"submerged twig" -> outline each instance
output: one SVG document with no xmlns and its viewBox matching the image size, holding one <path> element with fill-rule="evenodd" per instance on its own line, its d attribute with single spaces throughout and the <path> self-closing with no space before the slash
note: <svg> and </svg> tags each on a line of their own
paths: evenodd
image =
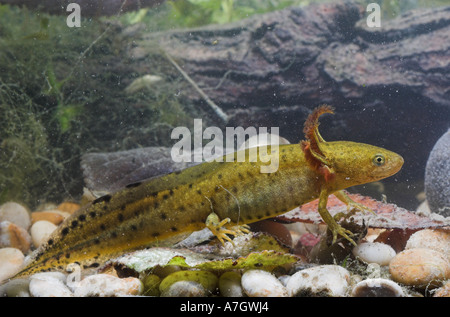
<svg viewBox="0 0 450 317">
<path fill-rule="evenodd" d="M 190 77 L 176 62 L 168 53 L 163 50 L 164 54 L 166 57 L 175 67 L 182 75 L 194 88 L 201 96 L 210 107 L 213 111 L 223 122 L 227 123 L 229 119 L 228 115 L 207 96 L 203 91 Z"/>
</svg>

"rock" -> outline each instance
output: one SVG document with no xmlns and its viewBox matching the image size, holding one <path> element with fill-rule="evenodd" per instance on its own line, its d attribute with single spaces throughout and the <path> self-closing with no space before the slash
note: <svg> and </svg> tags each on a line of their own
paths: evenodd
<svg viewBox="0 0 450 317">
<path fill-rule="evenodd" d="M 144 289 L 142 282 L 138 279 L 133 277 L 125 278 L 120 278 L 107 274 L 94 274 L 86 277 L 79 282 L 73 285 L 74 289 L 74 295 L 78 297 L 109 297 L 116 296 L 141 295 Z"/>
<path fill-rule="evenodd" d="M 286 287 L 290 296 L 313 296 L 311 297 L 319 296 L 340 297 L 346 295 L 349 286 L 350 278 L 350 273 L 342 267 L 337 265 L 322 265 L 305 269 L 304 269 L 292 275 L 288 282 Z"/>
<path fill-rule="evenodd" d="M 183 281 L 178 281 L 172 284 L 168 287 L 164 289 L 164 291 L 160 293 L 162 297 L 206 297 L 208 293 L 204 287 L 200 283 L 193 281 L 185 280 L 181 280 Z"/>
<path fill-rule="evenodd" d="M 439 252 L 445 255 L 450 262 L 450 231 L 446 230 L 437 230 L 425 229 L 417 232 L 411 235 L 406 244 L 405 249 L 424 248 L 434 250 Z"/>
<path fill-rule="evenodd" d="M 79 204 L 71 202 L 64 202 L 60 204 L 59 204 L 56 209 L 63 212 L 68 212 L 66 213 L 72 214 L 79 209 L 80 209 L 81 206 Z"/>
<path fill-rule="evenodd" d="M 450 280 L 443 285 L 443 286 L 438 289 L 437 288 L 434 294 L 433 297 L 450 297 Z"/>
<path fill-rule="evenodd" d="M 161 280 L 159 276 L 155 274 L 150 274 L 146 276 L 145 277 L 143 281 L 144 289 L 144 295 L 147 296 L 158 296 L 160 295 L 159 286 L 161 282 Z"/>
<path fill-rule="evenodd" d="M 219 279 L 219 289 L 221 296 L 226 297 L 243 297 L 244 295 L 243 290 L 241 284 L 241 274 L 238 273 L 233 271 L 229 271 L 231 272 L 226 272 L 221 275 Z"/>
<path fill-rule="evenodd" d="M 63 222 L 65 218 L 62 214 L 50 211 L 42 211 L 38 212 L 32 212 L 31 215 L 31 220 L 33 224 L 38 221 L 47 221 L 52 223 L 56 225 L 58 225 Z"/>
<path fill-rule="evenodd" d="M 439 287 L 445 279 L 450 278 L 450 264 L 446 257 L 443 254 L 433 250 L 421 248 L 405 250 L 397 254 L 391 261 L 389 265 L 389 271 L 394 281 L 407 285 L 422 288 L 432 288 Z"/>
<path fill-rule="evenodd" d="M 126 151 L 122 151 L 110 153 L 90 153 L 82 155 L 81 167 L 83 170 L 84 181 L 88 189 L 97 192 L 110 192 L 120 189 L 129 184 L 144 180 L 156 176 L 170 173 L 197 164 L 193 162 L 174 162 L 171 156 L 171 147 L 147 147 Z"/>
<path fill-rule="evenodd" d="M 69 288 L 64 284 L 65 278 L 65 274 L 58 272 L 49 272 L 47 273 L 39 273 L 31 276 L 29 288 L 30 292 L 33 297 L 73 297 L 73 294 Z"/>
<path fill-rule="evenodd" d="M 23 253 L 27 253 L 29 251 L 31 244 L 31 237 L 28 232 L 28 231 L 21 227 L 15 224 L 8 221 L 0 222 L 0 248 L 10 247 L 20 249 Z"/>
<path fill-rule="evenodd" d="M 426 165 L 425 176 L 425 187 L 426 195 L 429 207 L 432 212 L 440 214 L 446 217 L 450 217 L 450 138 L 450 130 L 448 130 L 435 144 L 430 154 Z"/>
<path fill-rule="evenodd" d="M 377 242 L 364 242 L 366 243 L 361 243 L 356 246 L 352 251 L 353 255 L 361 260 L 366 263 L 376 263 L 380 265 L 389 265 L 389 263 L 396 254 L 395 250 L 390 246 L 386 244 Z"/>
<path fill-rule="evenodd" d="M 24 256 L 22 252 L 18 249 L 14 248 L 0 248 L 0 282 L 4 281 L 4 280 L 12 277 L 19 272 L 23 265 L 24 260 Z"/>
<path fill-rule="evenodd" d="M 361 281 L 355 285 L 352 289 L 351 294 L 352 297 L 404 297 L 405 294 L 400 286 L 396 283 L 390 280 L 381 278 L 375 278 L 373 279 L 368 279 Z"/>
<path fill-rule="evenodd" d="M 19 279 L 14 279 L 0 286 L 0 297 L 29 297 L 31 296 L 29 292 L 29 286 L 30 280 L 27 278 L 17 278 Z"/>
<path fill-rule="evenodd" d="M 241 282 L 242 287 L 246 295 L 250 297 L 285 297 L 289 295 L 286 288 L 275 276 L 270 273 L 266 271 L 260 270 L 249 270 L 242 275 Z"/>
<path fill-rule="evenodd" d="M 35 247 L 38 247 L 43 243 L 47 241 L 50 235 L 57 227 L 56 225 L 48 221 L 47 221 L 41 220 L 43 221 L 38 221 L 32 225 L 31 230 L 30 228 L 31 236 L 32 240 Z"/>
<path fill-rule="evenodd" d="M 25 207 L 20 204 L 13 202 L 8 202 L 0 205 L 0 222 L 5 221 L 9 221 L 27 230 L 31 224 L 30 216 L 28 211 Z"/>
<path fill-rule="evenodd" d="M 208 294 L 215 292 L 218 284 L 218 279 L 216 275 L 208 271 L 187 270 L 183 270 L 174 272 L 166 276 L 161 282 L 159 288 L 162 296 L 167 293 L 168 288 L 173 284 L 179 281 L 191 281 L 200 284 Z M 183 284 L 181 285 L 188 285 L 188 284 Z M 189 284 L 190 286 L 195 284 Z"/>
</svg>

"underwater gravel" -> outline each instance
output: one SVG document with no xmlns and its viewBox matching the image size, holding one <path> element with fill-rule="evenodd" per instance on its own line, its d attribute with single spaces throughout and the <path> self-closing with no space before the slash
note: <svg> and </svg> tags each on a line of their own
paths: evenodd
<svg viewBox="0 0 450 317">
<path fill-rule="evenodd" d="M 69 297 L 152 296 L 180 297 L 208 297 L 212 296 L 235 297 L 281 297 L 304 296 L 359 297 L 395 297 L 424 296 L 446 297 L 450 296 L 449 288 L 450 272 L 450 233 L 448 229 L 424 229 L 416 232 L 410 236 L 404 249 L 396 252 L 388 243 L 373 242 L 381 231 L 371 230 L 367 235 L 368 240 L 364 240 L 351 250 L 351 262 L 342 265 L 304 263 L 300 262 L 289 269 L 276 269 L 271 272 L 259 269 L 230 270 L 225 272 L 214 272 L 198 270 L 188 270 L 177 267 L 163 267 L 150 274 L 144 274 L 137 278 L 133 276 L 119 278 L 113 271 L 83 276 L 79 268 L 71 273 L 52 272 L 35 274 L 28 278 L 15 279 L 5 283 L 7 279 L 15 275 L 24 264 L 26 255 L 42 241 L 61 221 L 78 207 L 73 206 L 71 211 L 62 206 L 48 206 L 48 209 L 30 213 L 23 205 L 8 203 L 7 208 L 0 205 L 0 242 L 0 280 L 4 281 L 0 288 L 0 296 Z M 320 238 L 320 230 L 313 232 L 310 225 L 306 232 L 292 232 L 292 246 L 296 245 L 303 235 L 308 234 Z M 303 249 L 299 257 L 304 260 L 309 256 Z M 17 208 L 18 213 L 10 212 L 12 207 Z M 45 224 L 39 231 L 40 224 Z M 314 247 L 307 250 L 313 251 Z"/>
</svg>

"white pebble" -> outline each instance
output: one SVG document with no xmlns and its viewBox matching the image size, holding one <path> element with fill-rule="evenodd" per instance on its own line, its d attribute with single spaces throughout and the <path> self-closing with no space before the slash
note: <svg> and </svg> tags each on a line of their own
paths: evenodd
<svg viewBox="0 0 450 317">
<path fill-rule="evenodd" d="M 342 267 L 337 265 L 322 265 L 313 267 L 302 270 L 292 275 L 288 282 L 286 287 L 290 296 L 321 296 L 340 297 L 346 295 L 350 279 L 350 273 Z"/>
<path fill-rule="evenodd" d="M 0 285 L 0 297 L 30 297 L 29 288 L 29 284 L 30 282 L 28 278 L 18 278 L 10 281 L 2 285 Z"/>
<path fill-rule="evenodd" d="M 65 276 L 63 273 L 57 272 L 49 272 L 47 273 L 39 273 L 31 276 L 29 288 L 30 292 L 33 297 L 72 297 L 73 294 L 69 288 L 64 284 Z"/>
<path fill-rule="evenodd" d="M 75 297 L 108 297 L 115 296 L 138 295 L 142 293 L 144 288 L 142 283 L 139 279 L 130 277 L 131 278 L 120 278 L 107 274 L 97 274 L 88 276 L 76 284 L 73 285 Z"/>
<path fill-rule="evenodd" d="M 409 249 L 422 248 L 431 249 L 439 252 L 443 254 L 450 260 L 450 232 L 443 230 L 437 230 L 425 229 L 416 232 L 410 236 L 405 247 L 405 250 Z"/>
<path fill-rule="evenodd" d="M 47 241 L 50 235 L 57 227 L 56 225 L 48 221 L 40 220 L 42 221 L 38 221 L 33 224 L 30 230 L 33 243 L 35 247 L 38 247 L 43 243 Z"/>
<path fill-rule="evenodd" d="M 250 270 L 245 272 L 242 276 L 241 280 L 241 284 L 244 291 L 249 297 L 284 297 L 289 296 L 285 286 L 273 275 L 267 271 L 259 270 Z"/>
<path fill-rule="evenodd" d="M 30 214 L 26 208 L 20 204 L 13 202 L 8 202 L 0 205 L 0 221 L 8 221 L 13 223 L 25 229 L 29 228 L 31 224 Z"/>
<path fill-rule="evenodd" d="M 219 279 L 219 288 L 221 296 L 226 297 L 242 297 L 244 296 L 243 291 L 241 284 L 241 276 L 240 274 L 236 272 L 230 271 L 231 272 L 226 272 L 221 275 Z"/>
<path fill-rule="evenodd" d="M 0 282 L 12 277 L 19 272 L 23 265 L 24 260 L 24 256 L 22 252 L 18 249 L 14 248 L 0 248 Z"/>
<path fill-rule="evenodd" d="M 390 280 L 381 278 L 376 278 L 374 279 L 367 279 L 360 282 L 355 285 L 352 289 L 351 296 L 356 297 L 404 297 L 405 295 L 401 287 L 396 283 Z"/>
<path fill-rule="evenodd" d="M 396 254 L 395 250 L 390 246 L 386 244 L 377 242 L 365 242 L 367 243 L 362 243 L 353 248 L 353 255 L 363 261 L 367 263 L 376 263 L 382 266 L 388 265 L 392 259 Z"/>
</svg>

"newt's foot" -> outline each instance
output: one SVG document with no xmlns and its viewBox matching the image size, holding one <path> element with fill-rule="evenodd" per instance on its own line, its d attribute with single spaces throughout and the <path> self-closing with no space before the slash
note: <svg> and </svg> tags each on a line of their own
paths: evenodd
<svg viewBox="0 0 450 317">
<path fill-rule="evenodd" d="M 245 225 L 241 225 L 230 228 L 226 228 L 224 227 L 230 223 L 230 218 L 226 218 L 221 221 L 216 213 L 211 213 L 207 218 L 205 223 L 207 228 L 217 237 L 220 242 L 224 245 L 224 240 L 228 241 L 234 245 L 233 241 L 228 235 L 236 236 L 241 235 L 245 233 L 249 233 L 249 226 Z"/>
<path fill-rule="evenodd" d="M 342 227 L 342 226 L 335 222 L 332 223 L 332 224 L 328 226 L 329 229 L 332 233 L 333 237 L 332 244 L 334 244 L 336 242 L 338 234 L 344 238 L 354 245 L 355 247 L 356 245 L 355 241 L 351 238 L 349 237 L 353 235 L 353 233 L 352 232 Z"/>
</svg>

